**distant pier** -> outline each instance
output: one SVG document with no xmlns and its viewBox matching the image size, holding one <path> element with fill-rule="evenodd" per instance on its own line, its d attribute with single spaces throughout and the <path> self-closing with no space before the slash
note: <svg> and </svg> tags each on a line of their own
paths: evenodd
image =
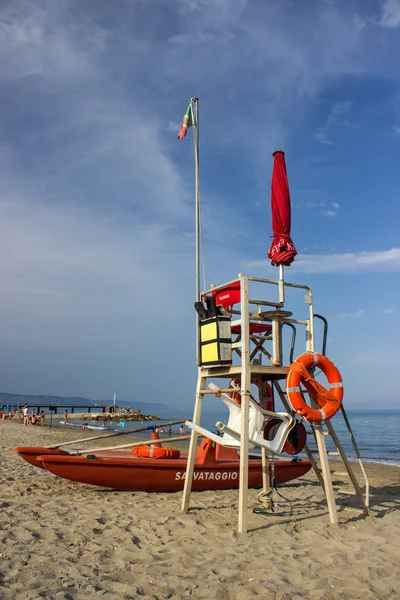
<svg viewBox="0 0 400 600">
<path fill-rule="evenodd" d="M 43 410 L 46 412 L 52 412 L 53 414 L 57 414 L 58 410 L 63 410 L 67 409 L 72 415 L 75 411 L 83 413 L 100 412 L 114 413 L 114 406 L 101 404 L 91 405 L 64 404 L 66 405 L 56 404 L 34 404 L 28 403 L 29 409 L 36 409 L 35 413 Z M 13 405 L 4 403 L 0 405 L 0 411 L 10 412 L 11 411 L 19 411 L 23 408 L 24 404 L 15 404 Z"/>
<path fill-rule="evenodd" d="M 135 411 L 129 412 L 120 412 L 121 407 L 116 405 L 98 404 L 75 404 L 71 403 L 63 404 L 56 404 L 36 403 L 32 404 L 28 402 L 28 406 L 29 412 L 39 413 L 43 410 L 52 416 L 57 414 L 58 412 L 62 413 L 67 410 L 70 419 L 75 412 L 77 414 L 76 419 L 88 419 L 87 414 L 96 413 L 91 419 L 98 419 L 102 420 L 106 419 L 130 421 L 144 421 L 161 420 L 158 416 L 152 415 L 145 415 L 140 412 Z M 19 403 L 12 404 L 4 402 L 0 404 L 0 412 L 7 413 L 19 414 L 25 404 Z M 105 418 L 100 415 L 107 415 Z"/>
</svg>

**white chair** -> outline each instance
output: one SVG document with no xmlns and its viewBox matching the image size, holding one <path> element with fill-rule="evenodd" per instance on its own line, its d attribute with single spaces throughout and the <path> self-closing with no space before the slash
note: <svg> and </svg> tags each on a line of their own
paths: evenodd
<svg viewBox="0 0 400 600">
<path fill-rule="evenodd" d="M 275 454 L 281 454 L 285 442 L 290 431 L 295 426 L 295 418 L 291 415 L 287 413 L 278 413 L 262 409 L 256 402 L 249 398 L 249 449 L 253 449 L 255 446 L 262 447 Z M 242 417 L 241 406 L 231 399 L 227 394 L 219 392 L 219 388 L 214 384 L 210 383 L 209 388 L 215 391 L 215 394 L 219 396 L 229 409 L 229 417 L 227 425 L 217 421 L 216 426 L 224 436 L 219 436 L 203 428 L 188 421 L 186 423 L 187 427 L 223 446 L 235 448 L 240 448 L 241 423 Z M 277 419 L 281 420 L 281 424 L 277 427 L 272 440 L 264 439 L 263 434 L 264 429 L 270 419 Z"/>
</svg>

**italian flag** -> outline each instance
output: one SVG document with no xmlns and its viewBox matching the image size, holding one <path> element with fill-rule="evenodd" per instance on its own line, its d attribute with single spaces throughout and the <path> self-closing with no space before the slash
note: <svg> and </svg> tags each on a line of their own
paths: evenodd
<svg viewBox="0 0 400 600">
<path fill-rule="evenodd" d="M 187 134 L 187 129 L 193 125 L 193 121 L 192 108 L 190 102 L 182 122 L 178 136 L 177 135 L 178 140 L 181 140 L 185 138 Z"/>
</svg>

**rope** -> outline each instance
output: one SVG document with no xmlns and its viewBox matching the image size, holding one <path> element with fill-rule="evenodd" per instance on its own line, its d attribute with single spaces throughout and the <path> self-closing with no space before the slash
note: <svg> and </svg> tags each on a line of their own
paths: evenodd
<svg viewBox="0 0 400 600">
<path fill-rule="evenodd" d="M 262 491 L 257 495 L 257 499 L 262 505 L 262 507 L 253 507 L 253 513 L 274 516 L 283 517 L 287 516 L 291 517 L 293 514 L 293 509 L 292 502 L 278 491 L 276 478 L 274 474 L 275 468 L 273 462 L 271 468 L 272 473 L 271 480 L 271 488 L 268 492 Z M 278 508 L 282 504 L 289 504 L 290 509 L 288 511 L 277 513 L 275 507 Z M 282 502 L 275 502 L 273 496 L 275 490 L 276 495 L 284 501 Z"/>
<path fill-rule="evenodd" d="M 323 407 L 328 401 L 337 404 L 339 403 L 339 400 L 328 390 L 313 378 L 303 364 L 299 362 L 294 362 L 290 367 L 291 370 L 296 372 L 300 375 L 303 384 L 314 400 L 318 402 L 319 406 Z"/>
</svg>

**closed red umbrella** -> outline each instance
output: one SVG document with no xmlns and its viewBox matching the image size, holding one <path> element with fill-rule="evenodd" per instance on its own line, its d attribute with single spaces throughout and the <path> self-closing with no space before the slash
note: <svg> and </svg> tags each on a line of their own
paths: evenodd
<svg viewBox="0 0 400 600">
<path fill-rule="evenodd" d="M 273 266 L 289 266 L 293 261 L 297 251 L 290 236 L 291 228 L 291 205 L 289 187 L 287 175 L 284 155 L 283 151 L 278 150 L 273 153 L 274 161 L 271 186 L 271 197 L 272 227 L 274 236 L 272 244 L 268 254 Z"/>
</svg>

